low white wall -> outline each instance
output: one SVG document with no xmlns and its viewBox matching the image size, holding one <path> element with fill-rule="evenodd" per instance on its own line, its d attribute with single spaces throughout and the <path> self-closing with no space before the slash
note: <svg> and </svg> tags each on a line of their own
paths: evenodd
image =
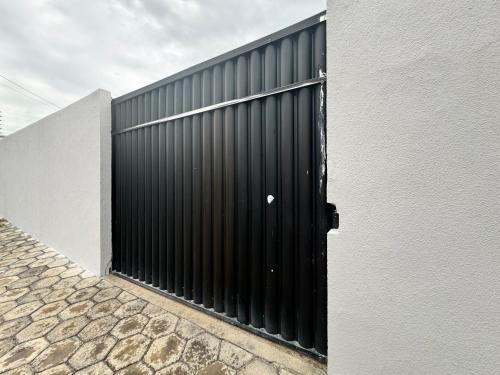
<svg viewBox="0 0 500 375">
<path fill-rule="evenodd" d="M 0 141 L 0 215 L 24 231 L 58 251 L 83 267 L 96 274 L 105 274 L 111 259 L 111 99 L 110 92 L 98 90 L 88 96 L 65 108 L 7 137 Z"/>
<path fill-rule="evenodd" d="M 363 0 L 329 0 L 328 7 L 328 199 L 337 205 L 340 216 L 340 230 L 329 234 L 328 266 L 329 316 L 329 373 L 337 375 L 373 374 L 492 374 L 500 372 L 500 19 L 500 2 L 490 1 L 443 0 L 439 1 Z"/>
</svg>

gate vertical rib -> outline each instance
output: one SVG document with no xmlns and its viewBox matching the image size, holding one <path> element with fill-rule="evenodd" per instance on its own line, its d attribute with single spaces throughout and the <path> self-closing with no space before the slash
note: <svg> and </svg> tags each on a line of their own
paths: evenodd
<svg viewBox="0 0 500 375">
<path fill-rule="evenodd" d="M 217 312 L 224 312 L 223 255 L 223 217 L 224 213 L 223 208 L 223 187 L 222 183 L 223 167 L 222 149 L 223 141 L 223 125 L 222 110 L 218 109 L 213 112 L 212 135 L 212 151 L 213 149 L 212 162 L 213 195 L 212 223 L 213 243 L 213 267 L 212 271 L 213 275 L 213 288 L 214 310 Z M 223 82 L 222 69 L 221 65 L 216 65 L 213 69 L 213 80 L 212 103 L 222 102 L 223 98 Z"/>
<path fill-rule="evenodd" d="M 294 120 L 293 93 L 287 92 L 281 96 L 280 106 L 281 128 L 280 135 L 281 141 L 279 147 L 280 152 L 281 180 L 281 215 L 282 219 L 281 238 L 281 250 L 282 268 L 281 291 L 282 289 L 280 320 L 281 334 L 285 340 L 293 340 L 295 336 L 295 242 L 294 238 L 296 233 L 294 227 L 295 210 L 294 187 L 295 174 L 293 169 L 294 153 Z M 288 37 L 283 39 L 280 45 L 280 86 L 293 83 L 293 40 Z"/>
<path fill-rule="evenodd" d="M 263 238 L 262 234 L 263 228 L 263 190 L 262 167 L 262 122 L 261 101 L 252 101 L 250 104 L 250 134 L 249 138 L 250 142 L 250 158 L 249 162 L 250 170 L 250 190 L 251 204 L 250 213 L 251 219 L 250 223 L 251 253 L 250 261 L 251 273 L 250 302 L 250 321 L 253 326 L 259 328 L 263 327 L 262 294 L 263 296 L 262 281 L 262 254 Z M 259 51 L 253 50 L 250 56 L 250 90 L 249 94 L 254 94 L 261 91 L 261 59 Z"/>
<path fill-rule="evenodd" d="M 175 252 L 174 256 L 175 260 L 175 273 L 174 277 L 175 281 L 175 294 L 178 296 L 183 296 L 183 283 L 184 279 L 183 272 L 184 268 L 183 227 L 183 198 L 184 200 L 183 186 L 183 120 L 179 119 L 173 123 L 174 129 L 174 213 L 174 240 Z M 174 92 L 174 114 L 178 114 L 182 112 L 183 104 L 182 80 L 175 81 Z"/>
<path fill-rule="evenodd" d="M 313 237 L 311 232 L 312 208 L 311 196 L 312 192 L 311 181 L 312 168 L 311 147 L 311 92 L 309 86 L 298 90 L 298 123 L 297 136 L 298 140 L 297 159 L 297 168 L 298 194 L 299 198 L 297 207 L 298 225 L 299 272 L 298 276 L 299 282 L 299 287 L 297 299 L 298 313 L 298 326 L 297 335 L 299 343 L 305 347 L 312 347 L 312 331 L 310 325 L 312 318 L 312 287 L 311 276 L 313 272 L 312 255 L 310 249 Z M 297 77 L 299 81 L 311 78 L 311 39 L 309 31 L 301 31 L 298 37 L 297 45 Z"/>
<path fill-rule="evenodd" d="M 203 288 L 202 290 L 203 304 L 206 308 L 213 308 L 213 292 L 212 251 L 212 156 L 212 113 L 206 112 L 202 114 L 202 134 L 203 142 L 202 149 L 203 157 L 202 162 L 203 214 L 202 237 L 203 261 L 202 260 L 203 268 L 202 272 L 203 278 Z M 212 79 L 211 70 L 208 69 L 203 72 L 202 79 L 202 106 L 207 106 L 212 104 Z"/>
<path fill-rule="evenodd" d="M 190 229 L 188 228 L 192 228 L 192 198 L 193 194 L 192 183 L 192 149 L 192 118 L 183 118 L 183 129 L 183 184 L 182 189 L 184 194 L 183 199 L 183 252 L 184 260 L 183 269 L 184 267 L 183 275 L 184 297 L 188 300 L 193 300 L 193 259 L 192 236 Z M 192 102 L 191 77 L 183 78 L 183 111 L 185 112 L 192 109 Z"/>
<path fill-rule="evenodd" d="M 236 243 L 238 251 L 238 286 L 237 305 L 238 303 L 237 317 L 239 322 L 245 324 L 249 324 L 249 281 L 248 262 L 249 240 L 248 230 L 249 218 L 248 181 L 248 114 L 247 103 L 242 103 L 237 106 L 236 145 L 236 200 L 237 204 L 236 211 L 237 224 Z M 241 98 L 247 95 L 248 91 L 248 79 L 247 68 L 248 64 L 245 56 L 240 56 L 237 61 L 237 69 L 236 94 L 237 98 Z"/>
<path fill-rule="evenodd" d="M 141 89 L 113 100 L 113 270 L 168 294 L 257 333 L 324 358 L 327 350 L 326 319 L 326 235 L 327 231 L 324 84 L 326 38 L 324 13 Z"/>
<path fill-rule="evenodd" d="M 193 247 L 193 299 L 195 303 L 202 304 L 202 281 L 203 277 L 202 272 L 202 185 L 202 142 L 201 115 L 195 115 L 193 118 L 193 168 L 192 172 L 193 176 L 193 225 L 192 229 Z M 193 97 L 193 109 L 197 109 L 201 107 L 201 74 L 193 74 L 193 87 L 192 91 Z"/>
<path fill-rule="evenodd" d="M 235 253 L 236 253 L 235 238 L 235 221 L 236 219 L 235 210 L 235 133 L 234 108 L 230 107 L 224 111 L 224 122 L 223 159 L 224 165 L 223 169 L 224 189 L 223 199 L 224 209 L 224 251 L 223 258 L 224 262 L 223 266 L 224 272 L 224 310 L 229 317 L 236 317 L 236 273 L 237 265 Z M 233 61 L 229 60 L 224 64 L 224 101 L 233 100 L 235 92 L 235 74 Z"/>
<path fill-rule="evenodd" d="M 268 332 L 274 334 L 279 332 L 278 304 L 280 292 L 279 289 L 279 279 L 281 275 L 281 269 L 279 253 L 278 232 L 278 223 L 277 214 L 279 202 L 281 201 L 277 188 L 278 175 L 277 160 L 278 156 L 277 133 L 277 100 L 275 96 L 270 96 L 265 99 L 265 120 L 263 121 L 265 138 L 264 146 L 265 174 L 265 189 L 264 193 L 265 201 L 265 245 L 264 247 L 266 256 L 264 261 L 265 267 L 265 313 L 264 311 L 265 322 L 264 326 Z M 264 90 L 270 90 L 277 86 L 277 60 L 276 47 L 273 45 L 268 45 L 265 50 L 264 81 Z"/>
</svg>

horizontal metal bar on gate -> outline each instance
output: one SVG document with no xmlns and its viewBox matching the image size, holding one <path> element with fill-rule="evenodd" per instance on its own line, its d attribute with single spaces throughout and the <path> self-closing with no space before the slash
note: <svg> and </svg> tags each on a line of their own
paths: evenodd
<svg viewBox="0 0 500 375">
<path fill-rule="evenodd" d="M 193 110 L 147 122 L 140 124 L 118 131 L 111 133 L 114 135 L 122 134 L 123 133 L 158 124 L 172 121 L 186 117 L 188 117 L 210 111 L 258 99 L 294 90 L 301 88 L 318 84 L 325 82 L 327 76 L 322 76 L 320 77 L 311 79 L 280 87 L 244 97 L 223 102 L 203 107 Z"/>
</svg>

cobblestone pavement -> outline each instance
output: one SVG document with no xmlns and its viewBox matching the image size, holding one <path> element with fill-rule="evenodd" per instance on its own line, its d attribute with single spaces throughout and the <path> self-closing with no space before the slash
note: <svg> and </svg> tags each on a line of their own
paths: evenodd
<svg viewBox="0 0 500 375">
<path fill-rule="evenodd" d="M 223 374 L 288 375 L 297 373 L 276 364 L 268 362 L 233 344 L 217 337 L 191 322 L 133 295 L 103 279 L 89 274 L 58 253 L 13 227 L 4 220 L 0 219 L 0 374 L 28 374 L 61 375 L 70 373 L 103 375 L 112 374 Z"/>
</svg>

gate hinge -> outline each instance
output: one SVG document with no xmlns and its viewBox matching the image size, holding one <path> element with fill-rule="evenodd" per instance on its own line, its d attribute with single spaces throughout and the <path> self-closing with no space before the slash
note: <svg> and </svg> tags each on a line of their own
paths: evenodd
<svg viewBox="0 0 500 375">
<path fill-rule="evenodd" d="M 339 227 L 339 215 L 336 209 L 336 208 L 335 204 L 329 203 L 327 203 L 327 230 L 334 229 L 338 229 Z"/>
</svg>

